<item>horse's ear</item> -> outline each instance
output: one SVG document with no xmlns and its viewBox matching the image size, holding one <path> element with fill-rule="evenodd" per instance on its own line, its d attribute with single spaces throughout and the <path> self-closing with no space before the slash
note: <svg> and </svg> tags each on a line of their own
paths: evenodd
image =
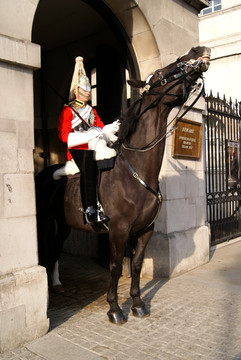
<svg viewBox="0 0 241 360">
<path fill-rule="evenodd" d="M 129 80 L 127 81 L 130 86 L 136 88 L 141 88 L 145 86 L 145 81 L 137 80 Z"/>
</svg>

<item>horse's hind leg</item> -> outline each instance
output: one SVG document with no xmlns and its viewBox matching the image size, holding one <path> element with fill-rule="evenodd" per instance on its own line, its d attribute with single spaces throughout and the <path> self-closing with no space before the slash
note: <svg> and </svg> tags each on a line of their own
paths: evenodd
<svg viewBox="0 0 241 360">
<path fill-rule="evenodd" d="M 126 320 L 121 309 L 118 304 L 118 299 L 117 292 L 119 279 L 122 273 L 122 267 L 125 248 L 126 243 L 128 236 L 123 236 L 120 231 L 117 235 L 116 231 L 115 233 L 110 234 L 110 268 L 111 278 L 110 285 L 107 296 L 107 300 L 110 306 L 110 309 L 107 314 L 109 318 L 110 322 L 120 325 L 126 322 Z"/>
<path fill-rule="evenodd" d="M 55 223 L 55 232 L 52 236 L 49 243 L 49 252 L 51 255 L 50 280 L 50 287 L 52 291 L 52 292 L 59 293 L 64 292 L 64 289 L 59 279 L 59 259 L 62 252 L 64 241 L 66 240 L 70 233 L 70 227 L 65 223 L 64 219 L 59 220 L 59 218 Z"/>
<path fill-rule="evenodd" d="M 152 229 L 147 232 L 139 237 L 137 240 L 137 244 L 135 250 L 134 256 L 132 262 L 132 278 L 130 294 L 132 298 L 133 302 L 132 308 L 131 308 L 134 316 L 141 317 L 146 317 L 150 315 L 149 311 L 146 308 L 145 303 L 141 300 L 140 293 L 140 274 L 141 270 L 146 246 L 150 238 L 153 231 L 153 229 Z"/>
<path fill-rule="evenodd" d="M 54 265 L 54 267 L 51 276 L 51 291 L 55 293 L 63 293 L 64 291 L 64 289 L 61 282 L 60 283 L 59 274 L 59 261 L 57 260 Z"/>
</svg>

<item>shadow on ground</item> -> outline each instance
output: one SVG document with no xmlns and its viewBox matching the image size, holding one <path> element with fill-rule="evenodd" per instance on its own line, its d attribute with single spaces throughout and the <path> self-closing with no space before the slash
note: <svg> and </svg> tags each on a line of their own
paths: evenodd
<svg viewBox="0 0 241 360">
<path fill-rule="evenodd" d="M 96 301 L 100 304 L 104 304 L 106 307 L 106 293 L 108 288 L 110 276 L 109 271 L 96 263 L 91 258 L 69 255 L 62 253 L 60 260 L 60 279 L 64 288 L 64 293 L 57 293 L 50 292 L 49 297 L 49 303 L 48 316 L 50 319 L 50 330 L 60 325 L 83 308 Z"/>
<path fill-rule="evenodd" d="M 75 256 L 63 253 L 60 259 L 60 278 L 65 290 L 65 293 L 54 293 L 50 292 L 49 297 L 48 317 L 50 318 L 50 330 L 52 330 L 66 321 L 84 308 L 92 306 L 94 311 L 98 308 L 103 308 L 107 314 L 109 307 L 106 299 L 110 278 L 110 274 L 109 270 L 97 264 L 93 259 L 82 256 Z M 119 303 L 127 320 L 131 311 L 132 301 L 129 294 L 130 290 L 131 278 L 121 277 L 119 282 L 118 293 Z M 148 310 L 151 312 L 151 302 L 157 291 L 165 284 L 167 280 L 159 280 L 141 279 L 141 294 Z"/>
</svg>

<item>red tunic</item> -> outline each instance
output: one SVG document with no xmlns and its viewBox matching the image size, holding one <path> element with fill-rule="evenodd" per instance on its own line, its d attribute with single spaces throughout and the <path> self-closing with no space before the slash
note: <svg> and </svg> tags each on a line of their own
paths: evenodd
<svg viewBox="0 0 241 360">
<path fill-rule="evenodd" d="M 57 129 L 58 129 L 58 136 L 61 141 L 67 144 L 69 132 L 75 132 L 73 131 L 71 122 L 73 119 L 73 114 L 71 108 L 67 106 L 64 106 L 62 111 L 59 117 Z M 93 127 L 99 127 L 103 129 L 104 125 L 97 113 L 95 109 L 93 109 L 95 117 L 94 120 Z M 88 143 L 87 143 L 74 147 L 73 148 L 73 149 L 88 150 Z M 73 158 L 72 157 L 67 147 L 67 160 L 71 160 Z"/>
</svg>

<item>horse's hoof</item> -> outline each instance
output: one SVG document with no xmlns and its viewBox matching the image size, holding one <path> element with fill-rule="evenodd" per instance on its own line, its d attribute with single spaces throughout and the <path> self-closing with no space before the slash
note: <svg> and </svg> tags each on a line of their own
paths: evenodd
<svg viewBox="0 0 241 360">
<path fill-rule="evenodd" d="M 64 293 L 64 289 L 62 285 L 60 284 L 58 285 L 52 286 L 51 288 L 51 292 L 54 293 L 58 294 L 63 293 Z"/>
<path fill-rule="evenodd" d="M 132 312 L 135 317 L 144 318 L 150 316 L 150 312 L 147 310 L 145 306 L 142 306 L 138 307 L 133 307 L 131 308 Z"/>
<path fill-rule="evenodd" d="M 126 321 L 125 316 L 124 318 L 122 311 L 121 313 L 118 312 L 114 313 L 109 313 L 107 314 L 110 322 L 117 325 L 124 325 L 122 324 L 126 323 Z"/>
</svg>

